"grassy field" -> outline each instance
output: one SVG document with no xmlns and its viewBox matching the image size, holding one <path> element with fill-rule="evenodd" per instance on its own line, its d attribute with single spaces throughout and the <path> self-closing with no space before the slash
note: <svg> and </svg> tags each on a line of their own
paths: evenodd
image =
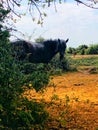
<svg viewBox="0 0 98 130">
<path fill-rule="evenodd" d="M 93 66 L 97 67 L 98 65 L 98 55 L 76 55 L 75 57 L 71 56 L 73 62 L 71 63 L 77 66 Z"/>
<path fill-rule="evenodd" d="M 45 130 L 98 130 L 98 73 L 94 74 L 88 73 L 82 73 L 86 70 L 83 68 L 89 68 L 85 71 L 88 71 L 90 67 L 95 68 L 93 67 L 97 68 L 98 66 L 98 56 L 76 56 L 74 57 L 69 57 L 69 58 L 71 65 L 78 67 L 76 68 L 81 68 L 82 71 L 72 72 L 68 72 L 59 76 L 53 76 L 51 80 L 50 81 L 49 85 L 48 85 L 43 93 L 38 92 L 37 94 L 35 90 L 29 90 L 24 93 L 24 96 L 28 97 L 29 100 L 33 100 L 32 99 L 43 102 L 47 111 L 49 112 L 49 117 L 47 121 Z"/>
<path fill-rule="evenodd" d="M 96 74 L 98 71 L 98 55 L 76 55 L 75 57 L 73 56 L 69 56 L 69 62 L 71 66 L 76 68 L 78 69 L 82 68 L 80 69 L 85 70 L 87 69 L 87 70 L 91 68 L 95 68 L 96 70 Z"/>
</svg>

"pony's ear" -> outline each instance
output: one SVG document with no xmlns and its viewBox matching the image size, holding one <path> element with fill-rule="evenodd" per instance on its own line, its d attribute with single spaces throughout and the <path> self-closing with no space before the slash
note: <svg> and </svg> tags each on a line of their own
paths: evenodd
<svg viewBox="0 0 98 130">
<path fill-rule="evenodd" d="M 69 41 L 69 37 L 65 42 L 67 43 Z"/>
<path fill-rule="evenodd" d="M 29 49 L 29 43 L 26 42 L 28 41 L 23 41 L 23 46 L 26 52 L 28 53 Z"/>
<path fill-rule="evenodd" d="M 55 45 L 55 52 L 57 52 L 59 48 L 60 43 L 60 39 L 58 39 L 56 44 Z"/>
<path fill-rule="evenodd" d="M 59 44 L 60 43 L 60 39 L 58 39 Z"/>
</svg>

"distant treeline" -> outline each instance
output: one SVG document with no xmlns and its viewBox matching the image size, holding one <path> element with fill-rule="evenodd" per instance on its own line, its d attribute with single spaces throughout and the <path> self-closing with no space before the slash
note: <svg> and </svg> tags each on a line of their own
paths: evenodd
<svg viewBox="0 0 98 130">
<path fill-rule="evenodd" d="M 98 44 L 93 44 L 89 46 L 85 45 L 80 45 L 80 46 L 76 48 L 70 47 L 67 49 L 67 53 L 70 54 L 76 55 L 77 54 L 83 55 L 88 54 L 98 54 Z"/>
</svg>

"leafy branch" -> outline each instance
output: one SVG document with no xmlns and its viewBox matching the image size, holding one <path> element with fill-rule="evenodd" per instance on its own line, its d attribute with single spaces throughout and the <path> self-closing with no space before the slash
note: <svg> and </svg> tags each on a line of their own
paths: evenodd
<svg viewBox="0 0 98 130">
<path fill-rule="evenodd" d="M 38 0 L 27 0 L 27 2 L 29 6 L 29 11 L 32 16 L 32 7 L 34 7 L 35 6 L 40 15 L 40 19 L 43 20 L 42 16 L 43 14 L 40 9 L 39 6 L 40 2 L 42 4 L 46 4 L 47 3 L 49 8 L 50 5 L 51 7 L 51 3 L 54 2 L 54 6 L 55 4 L 58 0 L 42 0 L 44 1 Z M 6 0 L 1 0 L 1 4 L 5 6 L 4 7 L 11 11 L 11 12 L 19 17 L 21 17 L 19 12 L 18 14 L 15 9 L 16 6 L 19 7 L 21 6 L 21 2 L 24 0 L 16 0 L 18 1 L 14 0 L 8 0 L 4 1 Z M 98 9 L 98 7 L 96 7 L 96 5 L 98 2 L 98 0 L 84 0 L 86 1 L 80 0 L 73 0 L 80 4 L 82 4 L 90 8 L 97 9 Z M 59 3 L 64 2 L 66 2 L 66 0 L 59 0 Z"/>
<path fill-rule="evenodd" d="M 97 2 L 97 0 L 89 0 L 90 1 L 93 3 L 89 4 L 91 3 L 86 3 L 80 0 L 73 0 L 80 4 L 82 4 L 90 8 L 97 9 L 98 9 L 98 7 L 94 7 L 94 6 Z M 87 0 L 87 1 L 88 1 L 88 0 Z"/>
</svg>

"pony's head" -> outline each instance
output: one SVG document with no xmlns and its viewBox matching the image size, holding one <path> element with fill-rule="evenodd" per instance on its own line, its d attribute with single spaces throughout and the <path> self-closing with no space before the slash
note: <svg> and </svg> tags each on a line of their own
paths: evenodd
<svg viewBox="0 0 98 130">
<path fill-rule="evenodd" d="M 67 46 L 66 44 L 69 40 L 70 39 L 65 40 L 67 41 L 58 39 L 58 50 L 60 54 L 60 61 L 64 58 L 65 50 Z"/>
</svg>

